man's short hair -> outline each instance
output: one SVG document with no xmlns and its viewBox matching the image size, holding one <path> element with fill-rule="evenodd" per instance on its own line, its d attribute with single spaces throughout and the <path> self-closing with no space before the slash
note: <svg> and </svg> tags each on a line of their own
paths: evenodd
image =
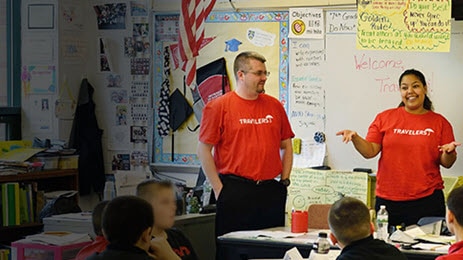
<svg viewBox="0 0 463 260">
<path fill-rule="evenodd" d="M 170 181 L 166 180 L 158 180 L 150 179 L 142 182 L 137 185 L 136 191 L 136 195 L 141 198 L 148 200 L 154 196 L 155 196 L 155 192 L 156 192 L 162 189 L 173 189 L 173 185 Z"/>
<path fill-rule="evenodd" d="M 115 198 L 108 203 L 104 210 L 102 224 L 104 233 L 107 240 L 112 244 L 127 245 L 134 245 L 139 240 L 143 233 L 148 228 L 152 228 L 154 224 L 154 219 L 152 207 L 148 202 L 135 196 L 121 196 Z"/>
<path fill-rule="evenodd" d="M 328 220 L 331 231 L 339 242 L 345 245 L 348 245 L 353 242 L 368 237 L 371 233 L 370 215 L 368 209 L 362 201 L 351 197 L 344 197 L 333 204 L 330 209 Z"/>
<path fill-rule="evenodd" d="M 447 198 L 447 206 L 450 211 L 454 214 L 455 218 L 460 226 L 462 226 L 463 224 L 463 186 L 456 188 L 451 191 Z"/>
<path fill-rule="evenodd" d="M 249 51 L 247 52 L 243 52 L 237 55 L 234 62 L 234 74 L 236 78 L 237 76 L 237 72 L 241 70 L 246 71 L 250 70 L 249 64 L 249 60 L 253 59 L 261 62 L 265 64 L 266 60 L 264 56 L 256 52 Z"/>
<path fill-rule="evenodd" d="M 103 235 L 102 230 L 102 220 L 103 212 L 106 206 L 109 202 L 110 201 L 101 201 L 95 206 L 92 212 L 92 222 L 94 231 L 97 236 L 101 236 Z"/>
</svg>

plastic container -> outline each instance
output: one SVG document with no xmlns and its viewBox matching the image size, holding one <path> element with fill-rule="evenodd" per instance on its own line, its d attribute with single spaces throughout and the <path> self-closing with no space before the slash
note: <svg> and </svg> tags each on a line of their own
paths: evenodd
<svg viewBox="0 0 463 260">
<path fill-rule="evenodd" d="M 105 200 L 109 201 L 116 197 L 115 184 L 113 181 L 106 181 L 105 183 L 103 195 L 104 199 Z"/>
<path fill-rule="evenodd" d="M 58 169 L 59 165 L 59 156 L 37 156 L 35 160 L 44 163 L 43 169 L 45 170 L 49 170 Z"/>
<path fill-rule="evenodd" d="M 306 211 L 301 211 L 297 210 L 297 211 L 292 212 L 291 223 L 291 232 L 294 233 L 304 233 L 308 231 L 308 212 Z"/>
<path fill-rule="evenodd" d="M 78 163 L 79 155 L 68 155 L 64 156 L 61 156 L 59 159 L 59 169 L 77 169 L 78 167 Z"/>
</svg>

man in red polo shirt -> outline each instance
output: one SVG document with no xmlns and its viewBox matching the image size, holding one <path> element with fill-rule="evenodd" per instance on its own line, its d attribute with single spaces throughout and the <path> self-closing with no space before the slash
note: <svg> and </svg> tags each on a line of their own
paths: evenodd
<svg viewBox="0 0 463 260">
<path fill-rule="evenodd" d="M 217 201 L 216 226 L 216 235 L 219 236 L 232 231 L 260 229 L 284 225 L 287 188 L 293 160 L 291 140 L 294 136 L 284 109 L 278 100 L 264 93 L 264 86 L 269 74 L 266 69 L 265 63 L 266 59 L 260 54 L 253 52 L 243 52 L 238 55 L 234 62 L 234 73 L 236 80 L 236 89 L 208 103 L 203 111 L 199 138 L 198 153 L 204 171 L 212 185 Z M 280 175 L 280 182 L 274 179 Z"/>
</svg>

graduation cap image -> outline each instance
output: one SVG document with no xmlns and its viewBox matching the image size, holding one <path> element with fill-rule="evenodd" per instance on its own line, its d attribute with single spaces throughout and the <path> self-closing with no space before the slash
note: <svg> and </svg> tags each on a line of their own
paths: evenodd
<svg viewBox="0 0 463 260">
<path fill-rule="evenodd" d="M 238 51 L 239 47 L 239 46 L 243 43 L 238 40 L 234 38 L 231 39 L 225 42 L 226 46 L 225 51 L 236 52 Z"/>
<path fill-rule="evenodd" d="M 171 160 L 174 160 L 174 132 L 180 128 L 188 119 L 193 112 L 192 108 L 188 102 L 185 97 L 178 88 L 169 96 L 169 120 L 170 127 L 172 130 L 172 136 L 171 143 L 172 147 L 171 154 Z"/>
</svg>

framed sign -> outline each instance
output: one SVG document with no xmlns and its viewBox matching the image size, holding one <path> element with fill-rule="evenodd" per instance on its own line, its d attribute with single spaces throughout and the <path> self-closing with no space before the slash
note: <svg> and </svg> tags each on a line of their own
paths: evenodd
<svg viewBox="0 0 463 260">
<path fill-rule="evenodd" d="M 29 4 L 28 7 L 28 29 L 54 29 L 54 5 L 52 4 Z"/>
</svg>

